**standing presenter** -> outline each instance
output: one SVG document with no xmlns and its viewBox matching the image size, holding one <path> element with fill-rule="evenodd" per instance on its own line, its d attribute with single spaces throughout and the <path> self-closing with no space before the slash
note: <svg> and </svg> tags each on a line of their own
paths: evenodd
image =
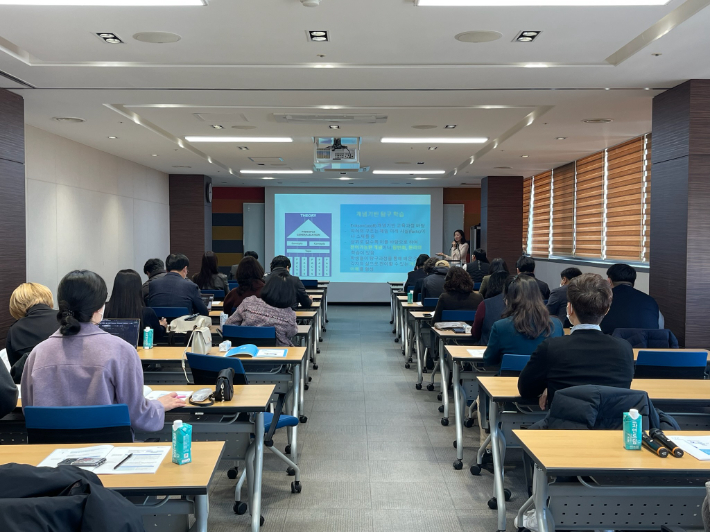
<svg viewBox="0 0 710 532">
<path fill-rule="evenodd" d="M 451 246 L 450 255 L 447 255 L 442 252 L 437 253 L 436 255 L 446 259 L 450 262 L 452 266 L 464 266 L 466 263 L 469 249 L 469 245 L 465 239 L 463 230 L 456 230 L 454 233 L 454 240 Z"/>
</svg>

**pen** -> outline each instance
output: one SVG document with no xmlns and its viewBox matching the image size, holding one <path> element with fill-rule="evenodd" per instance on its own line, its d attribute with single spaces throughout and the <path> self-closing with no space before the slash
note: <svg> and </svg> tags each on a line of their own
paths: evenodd
<svg viewBox="0 0 710 532">
<path fill-rule="evenodd" d="M 120 466 L 130 458 L 133 456 L 133 453 L 130 453 L 114 467 L 114 470 L 118 469 Z"/>
</svg>

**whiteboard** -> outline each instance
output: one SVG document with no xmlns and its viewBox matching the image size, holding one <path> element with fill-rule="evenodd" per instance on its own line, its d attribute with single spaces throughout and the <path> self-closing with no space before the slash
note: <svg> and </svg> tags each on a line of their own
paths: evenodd
<svg viewBox="0 0 710 532">
<path fill-rule="evenodd" d="M 265 203 L 244 203 L 243 208 L 243 242 L 244 252 L 249 251 L 255 251 L 259 257 L 259 261 L 266 271 L 265 260 Z"/>
</svg>

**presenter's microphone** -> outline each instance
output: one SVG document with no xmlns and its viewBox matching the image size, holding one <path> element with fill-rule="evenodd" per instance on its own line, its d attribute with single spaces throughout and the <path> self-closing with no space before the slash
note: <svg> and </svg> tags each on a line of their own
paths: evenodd
<svg viewBox="0 0 710 532">
<path fill-rule="evenodd" d="M 665 458 L 669 455 L 669 451 L 663 446 L 659 443 L 646 434 L 644 433 L 642 436 L 642 440 L 643 446 L 659 456 Z"/>
<path fill-rule="evenodd" d="M 666 436 L 661 429 L 656 429 L 649 430 L 649 435 L 660 443 L 664 446 L 676 457 L 680 458 L 684 455 L 684 451 L 680 448 L 673 442 L 669 439 Z"/>
</svg>

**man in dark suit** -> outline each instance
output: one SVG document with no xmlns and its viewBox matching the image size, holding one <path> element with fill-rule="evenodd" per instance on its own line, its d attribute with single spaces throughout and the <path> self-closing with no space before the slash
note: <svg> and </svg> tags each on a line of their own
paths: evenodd
<svg viewBox="0 0 710 532">
<path fill-rule="evenodd" d="M 305 308 L 310 308 L 312 305 L 312 300 L 308 295 L 304 286 L 299 277 L 290 275 L 291 262 L 285 255 L 275 256 L 270 265 L 271 274 L 282 272 L 286 272 L 288 275 L 288 280 L 295 286 L 295 298 L 291 306 L 292 310 L 297 310 L 298 307 Z"/>
<path fill-rule="evenodd" d="M 612 334 L 616 328 L 663 329 L 663 319 L 656 301 L 650 296 L 634 288 L 636 277 L 636 270 L 628 264 L 614 264 L 607 271 L 608 281 L 613 287 L 613 301 L 609 312 L 601 323 L 601 330 L 606 334 Z"/>
<path fill-rule="evenodd" d="M 421 296 L 422 288 L 423 284 L 427 277 L 431 275 L 435 268 L 436 263 L 438 262 L 437 256 L 426 259 L 422 267 L 424 274 L 415 282 L 413 296 L 413 301 L 416 302 L 421 300 Z"/>
<path fill-rule="evenodd" d="M 186 278 L 188 273 L 189 261 L 184 254 L 170 254 L 166 260 L 167 274 L 150 282 L 147 302 L 149 307 L 182 307 L 187 308 L 190 314 L 200 314 L 208 317 L 209 312 L 201 297 L 199 289 L 196 284 Z"/>
<path fill-rule="evenodd" d="M 536 278 L 534 273 L 535 267 L 535 263 L 534 258 L 523 255 L 518 260 L 516 264 L 518 274 L 523 274 L 534 278 L 542 294 L 543 300 L 548 300 L 550 296 L 550 290 L 548 284 Z"/>
<path fill-rule="evenodd" d="M 566 269 L 561 272 L 561 283 L 560 287 L 553 289 L 550 293 L 548 300 L 547 306 L 550 316 L 556 316 L 564 325 L 566 321 L 567 297 L 567 291 L 569 282 L 576 277 L 582 275 L 582 271 L 577 268 L 572 267 Z"/>
<path fill-rule="evenodd" d="M 601 331 L 599 325 L 612 304 L 612 291 L 610 286 L 599 274 L 584 274 L 575 278 L 569 283 L 567 293 L 567 312 L 573 326 L 571 335 L 547 339 L 540 344 L 519 376 L 518 387 L 521 396 L 532 399 L 539 398 L 541 409 L 551 403 L 556 391 L 573 386 L 590 384 L 630 389 L 634 371 L 634 360 L 632 346 L 626 341 L 606 335 Z"/>
<path fill-rule="evenodd" d="M 407 291 L 411 288 L 413 290 L 416 283 L 419 279 L 423 279 L 427 274 L 423 268 L 424 264 L 430 257 L 426 254 L 420 254 L 416 261 L 414 270 L 410 271 L 408 274 L 407 279 L 403 287 L 404 290 Z"/>
<path fill-rule="evenodd" d="M 236 280 L 236 274 L 239 264 L 234 264 L 236 265 L 232 265 L 230 271 L 228 279 L 233 281 Z M 259 258 L 257 253 L 253 251 L 246 251 L 243 256 L 244 258 L 248 257 L 252 257 L 256 260 L 258 261 L 258 257 Z"/>
<path fill-rule="evenodd" d="M 422 298 L 422 303 L 425 299 L 438 298 L 444 291 L 445 279 L 448 273 L 450 266 L 448 261 L 442 260 L 438 260 L 431 274 L 426 277 L 423 281 L 421 290 Z"/>
<path fill-rule="evenodd" d="M 154 280 L 165 276 L 166 274 L 164 262 L 158 258 L 154 258 L 146 261 L 144 265 L 144 273 L 149 277 L 142 286 L 142 296 L 147 305 L 147 300 L 149 292 L 149 284 Z"/>
</svg>

